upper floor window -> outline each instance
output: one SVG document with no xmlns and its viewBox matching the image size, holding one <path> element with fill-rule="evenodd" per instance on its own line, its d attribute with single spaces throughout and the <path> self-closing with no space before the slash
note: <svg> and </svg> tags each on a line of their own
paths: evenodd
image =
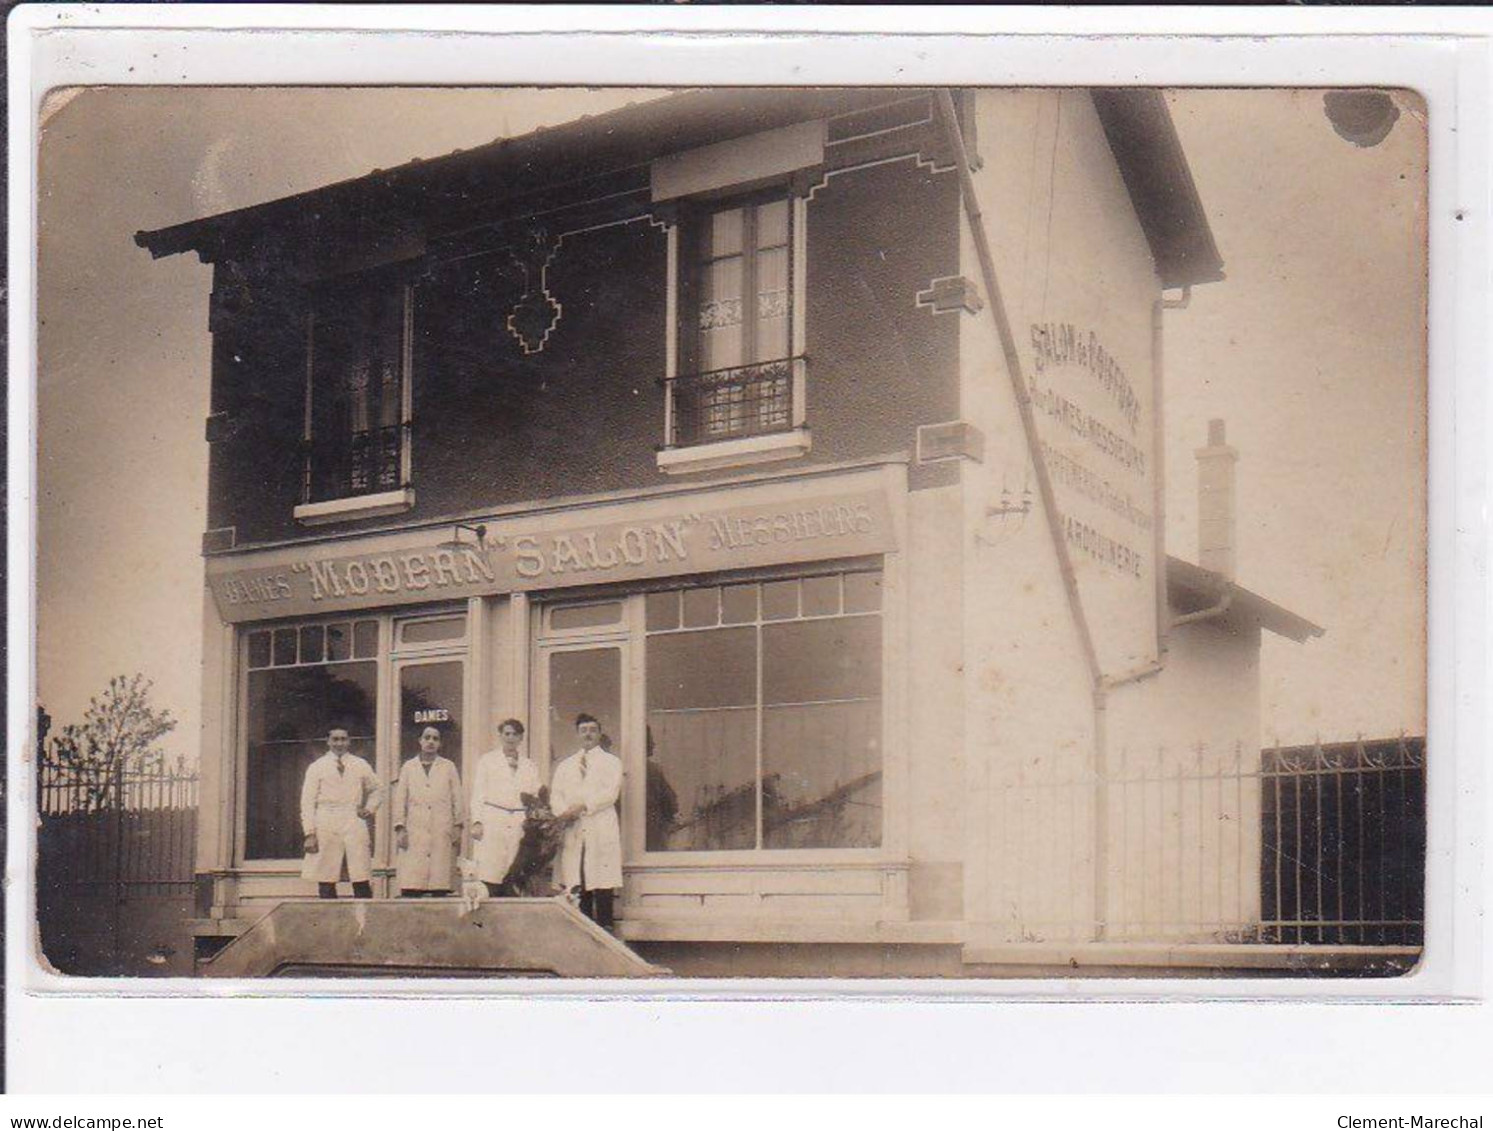
<svg viewBox="0 0 1493 1131">
<path fill-rule="evenodd" d="M 675 359 L 669 375 L 667 441 L 659 463 L 666 470 L 690 470 L 710 465 L 710 457 L 687 449 L 728 442 L 731 448 L 721 463 L 788 457 L 806 451 L 804 360 L 802 354 L 803 204 L 783 190 L 767 194 L 689 209 L 676 228 L 673 261 L 674 311 L 677 328 Z"/>
<path fill-rule="evenodd" d="M 318 295 L 310 317 L 303 498 L 296 517 L 311 522 L 360 514 L 405 509 L 409 504 L 410 462 L 409 287 L 399 282 L 362 280 L 328 288 Z"/>
</svg>

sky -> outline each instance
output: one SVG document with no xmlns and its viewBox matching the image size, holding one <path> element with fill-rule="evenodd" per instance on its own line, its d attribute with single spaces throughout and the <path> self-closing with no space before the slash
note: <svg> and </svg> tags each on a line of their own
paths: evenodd
<svg viewBox="0 0 1493 1131">
<path fill-rule="evenodd" d="M 1267 636 L 1262 659 L 1262 724 L 1266 743 L 1424 732 L 1425 408 L 1424 285 L 1425 131 L 1410 101 L 1384 143 L 1360 149 L 1335 135 L 1315 91 L 1169 91 L 1168 101 L 1225 264 L 1226 281 L 1195 288 L 1187 308 L 1166 314 L 1167 535 L 1170 553 L 1196 561 L 1196 449 L 1204 442 L 1209 418 L 1224 417 L 1238 462 L 1238 581 L 1328 630 L 1305 646 Z M 65 92 L 46 106 L 38 173 L 37 677 L 39 697 L 58 725 L 77 720 L 111 675 L 143 671 L 181 726 L 165 743 L 170 753 L 196 756 L 202 621 L 200 536 L 204 526 L 211 268 L 189 255 L 152 261 L 132 233 L 250 204 L 654 96 L 640 91 L 377 90 L 105 88 Z"/>
</svg>

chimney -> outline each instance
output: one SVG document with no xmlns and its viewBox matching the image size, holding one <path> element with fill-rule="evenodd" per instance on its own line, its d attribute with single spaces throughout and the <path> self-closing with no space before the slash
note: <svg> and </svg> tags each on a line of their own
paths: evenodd
<svg viewBox="0 0 1493 1131">
<path fill-rule="evenodd" d="M 1235 574 L 1235 467 L 1238 451 L 1227 444 L 1225 438 L 1225 423 L 1221 418 L 1209 421 L 1208 445 L 1197 450 L 1199 495 L 1198 530 L 1198 564 L 1233 581 Z"/>
</svg>

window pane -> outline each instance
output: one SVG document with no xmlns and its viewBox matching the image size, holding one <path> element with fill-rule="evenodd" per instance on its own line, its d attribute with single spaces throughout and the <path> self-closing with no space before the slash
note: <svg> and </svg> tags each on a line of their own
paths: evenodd
<svg viewBox="0 0 1493 1131">
<path fill-rule="evenodd" d="M 739 254 L 743 249 L 742 239 L 743 225 L 743 210 L 739 208 L 719 211 L 713 214 L 706 231 L 704 255 L 707 259 Z"/>
<path fill-rule="evenodd" d="M 712 627 L 718 623 L 719 591 L 714 587 L 685 590 L 683 594 L 683 622 L 686 627 Z"/>
<path fill-rule="evenodd" d="M 832 576 L 805 578 L 802 583 L 802 615 L 806 617 L 815 616 L 837 615 L 840 611 L 840 577 Z"/>
<path fill-rule="evenodd" d="M 377 664 L 367 662 L 257 671 L 249 673 L 247 713 L 248 738 L 245 810 L 246 832 L 245 856 L 249 859 L 288 859 L 302 856 L 302 832 L 299 822 L 299 798 L 306 767 L 326 750 L 326 734 L 333 725 L 346 725 L 352 738 L 352 752 L 370 761 L 374 758 Z"/>
<path fill-rule="evenodd" d="M 549 729 L 551 772 L 565 758 L 580 748 L 574 720 L 579 713 L 590 714 L 599 721 L 603 731 L 602 746 L 621 757 L 625 738 L 621 728 L 621 650 L 614 647 L 600 647 L 591 649 L 551 653 L 549 657 Z"/>
<path fill-rule="evenodd" d="M 798 614 L 798 582 L 794 580 L 763 583 L 762 589 L 762 619 L 767 620 L 779 620 L 795 618 Z"/>
<path fill-rule="evenodd" d="M 354 655 L 359 659 L 378 655 L 378 621 L 366 620 L 357 622 L 354 626 Z"/>
<path fill-rule="evenodd" d="M 678 628 L 680 621 L 680 595 L 676 590 L 662 593 L 649 593 L 646 599 L 646 627 L 648 631 L 657 631 Z"/>
<path fill-rule="evenodd" d="M 763 712 L 763 835 L 766 848 L 866 848 L 880 845 L 881 815 L 881 706 L 879 700 L 858 702 L 772 707 Z"/>
<path fill-rule="evenodd" d="M 743 264 L 740 257 L 715 261 L 707 266 L 702 274 L 699 307 L 700 349 L 700 370 L 706 372 L 742 365 L 742 286 Z"/>
<path fill-rule="evenodd" d="M 789 357 L 789 303 L 788 252 L 785 247 L 772 250 L 760 252 L 757 259 L 757 302 L 756 352 L 752 360 L 762 362 Z"/>
<path fill-rule="evenodd" d="M 465 616 L 459 616 L 434 620 L 407 621 L 400 625 L 400 639 L 403 644 L 413 645 L 451 640 L 459 640 L 466 634 Z"/>
<path fill-rule="evenodd" d="M 551 628 L 555 630 L 569 630 L 595 626 L 618 624 L 622 617 L 622 606 L 619 601 L 593 604 L 555 607 L 551 610 L 550 621 Z"/>
<path fill-rule="evenodd" d="M 307 625 L 300 628 L 299 649 L 299 658 L 301 663 L 319 663 L 323 661 L 324 629 L 319 625 Z"/>
<path fill-rule="evenodd" d="M 728 624 L 749 623 L 755 621 L 757 613 L 757 587 L 754 583 L 745 585 L 727 586 L 722 589 L 722 622 Z"/>
<path fill-rule="evenodd" d="M 400 700 L 399 705 L 400 744 L 398 754 L 401 763 L 419 754 L 419 736 L 426 726 L 434 726 L 441 732 L 442 742 L 440 753 L 454 762 L 465 781 L 467 768 L 463 763 L 462 718 L 463 710 L 463 662 L 458 659 L 436 663 L 409 664 L 399 669 Z"/>
<path fill-rule="evenodd" d="M 277 666 L 295 665 L 297 655 L 297 631 L 292 628 L 275 630 L 273 640 L 273 663 Z"/>
<path fill-rule="evenodd" d="M 250 634 L 248 638 L 248 663 L 251 668 L 269 667 L 271 660 L 271 634 L 267 631 L 258 631 Z"/>
<path fill-rule="evenodd" d="M 763 627 L 763 697 L 766 704 L 803 703 L 865 697 L 881 696 L 881 617 L 861 617 L 849 619 L 830 619 L 776 624 Z"/>
<path fill-rule="evenodd" d="M 311 487 L 313 501 L 397 488 L 402 480 L 403 288 L 388 282 L 366 282 L 325 292 L 318 297 L 312 327 L 313 344 L 311 359 L 313 367 Z"/>
<path fill-rule="evenodd" d="M 351 658 L 351 645 L 350 626 L 346 623 L 337 623 L 326 626 L 326 645 L 327 659 L 333 661 L 346 660 Z"/>
<path fill-rule="evenodd" d="M 671 634 L 648 640 L 646 668 L 649 710 L 690 710 L 734 706 L 751 706 L 756 700 L 756 637 L 752 627 L 709 632 Z"/>
<path fill-rule="evenodd" d="M 780 247 L 788 243 L 788 232 L 789 204 L 785 199 L 760 205 L 756 211 L 757 227 L 756 246 L 760 249 Z"/>
<path fill-rule="evenodd" d="M 849 613 L 878 611 L 881 607 L 882 575 L 878 572 L 863 572 L 844 575 L 844 598 L 845 612 Z"/>
<path fill-rule="evenodd" d="M 645 840 L 649 851 L 753 848 L 756 844 L 756 629 L 737 629 L 653 637 L 648 642 L 647 668 L 648 720 L 647 802 Z"/>
</svg>

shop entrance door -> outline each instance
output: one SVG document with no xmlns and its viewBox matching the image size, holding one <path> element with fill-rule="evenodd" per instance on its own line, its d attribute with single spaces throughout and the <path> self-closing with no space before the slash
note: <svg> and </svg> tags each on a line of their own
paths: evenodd
<svg viewBox="0 0 1493 1131">
<path fill-rule="evenodd" d="M 394 721 L 392 772 L 388 779 L 388 809 L 392 807 L 393 790 L 405 762 L 419 755 L 419 736 L 426 726 L 437 726 L 442 736 L 440 755 L 455 763 L 465 792 L 469 777 L 463 730 L 465 663 L 463 658 L 396 659 L 394 666 L 397 717 Z M 392 868 L 394 852 L 391 819 L 385 818 L 383 841 Z"/>
<path fill-rule="evenodd" d="M 602 727 L 602 746 L 621 759 L 628 740 L 622 692 L 626 661 L 626 643 L 619 641 L 541 643 L 540 647 L 535 719 L 541 722 L 542 732 L 536 750 L 544 780 L 551 780 L 556 766 L 579 748 L 575 720 L 582 713 L 596 717 Z"/>
</svg>

